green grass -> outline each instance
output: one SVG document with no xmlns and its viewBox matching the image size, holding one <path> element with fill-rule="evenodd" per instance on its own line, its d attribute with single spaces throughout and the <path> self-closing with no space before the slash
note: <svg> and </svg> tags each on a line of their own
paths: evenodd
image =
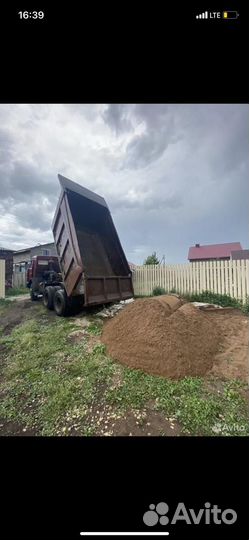
<svg viewBox="0 0 249 540">
<path fill-rule="evenodd" d="M 112 404 L 118 406 L 122 409 L 133 408 L 141 408 L 145 407 L 149 397 L 155 400 L 155 409 L 161 411 L 167 416 L 175 418 L 181 425 L 184 431 L 193 435 L 214 435 L 217 424 L 221 424 L 221 434 L 229 434 L 244 435 L 249 433 L 246 401 L 241 396 L 240 390 L 246 386 L 236 381 L 222 384 L 222 393 L 207 392 L 204 378 L 187 378 L 177 381 L 168 380 L 162 377 L 151 376 L 139 371 L 124 368 L 123 383 L 121 387 L 108 391 L 106 397 Z M 234 431 L 234 424 L 241 427 Z"/>
<path fill-rule="evenodd" d="M 0 298 L 0 308 L 4 308 L 3 309 L 9 306 L 10 304 L 11 306 L 11 301 L 5 298 Z"/>
<path fill-rule="evenodd" d="M 68 335 L 75 330 L 79 330 L 74 318 L 62 318 L 56 317 L 47 321 L 43 306 L 34 307 L 36 313 L 44 312 L 44 316 L 37 319 L 30 319 L 13 329 L 10 335 L 0 337 L 0 346 L 4 347 L 3 358 L 2 382 L 0 386 L 0 418 L 13 421 L 42 435 L 66 435 L 77 432 L 86 436 L 95 434 L 96 427 L 91 419 L 91 407 L 109 406 L 120 414 L 133 410 L 143 410 L 148 407 L 163 414 L 167 418 L 174 418 L 179 424 L 183 432 L 195 435 L 249 435 L 247 408 L 243 393 L 246 385 L 238 381 L 225 382 L 219 381 L 217 391 L 217 379 L 187 378 L 175 381 L 146 374 L 141 371 L 129 369 L 115 362 L 108 357 L 105 347 L 101 342 L 97 342 L 89 352 L 88 341 L 91 336 L 99 336 L 103 323 L 91 316 L 90 323 L 78 344 Z M 113 385 L 113 378 L 118 375 L 119 385 Z M 0 310 L 12 309 L 4 305 Z"/>
<path fill-rule="evenodd" d="M 181 296 L 185 297 L 188 301 L 195 302 L 193 301 L 205 302 L 219 305 L 223 307 L 232 307 L 240 309 L 246 314 L 249 313 L 249 297 L 246 298 L 246 302 L 244 303 L 240 300 L 229 296 L 231 295 L 214 293 L 209 291 L 203 291 L 202 293 L 196 294 L 195 293 Z"/>
<path fill-rule="evenodd" d="M 96 347 L 90 355 L 87 351 L 85 341 L 74 345 L 67 339 L 70 332 L 76 329 L 71 320 L 57 318 L 54 323 L 42 324 L 34 320 L 30 320 L 14 329 L 10 335 L 1 339 L 0 343 L 6 347 L 6 352 L 8 357 L 4 371 L 5 382 L 1 386 L 1 393 L 0 416 L 9 420 L 14 420 L 28 427 L 35 428 L 43 435 L 63 434 L 74 425 L 84 431 L 84 418 L 87 414 L 89 405 L 93 402 L 99 385 L 104 382 L 112 375 L 112 363 L 103 353 L 103 346 Z M 88 432 L 88 426 L 85 427 Z"/>
<path fill-rule="evenodd" d="M 23 294 L 27 294 L 29 293 L 29 289 L 25 287 L 14 287 L 6 289 L 6 296 L 17 296 Z"/>
<path fill-rule="evenodd" d="M 101 322 L 97 320 L 90 322 L 90 323 L 87 329 L 89 333 L 96 336 L 100 336 L 102 331 L 102 322 Z"/>
<path fill-rule="evenodd" d="M 192 302 L 195 301 L 211 303 L 219 305 L 223 307 L 241 307 L 241 302 L 235 298 L 232 297 L 226 294 L 220 294 L 208 291 L 203 291 L 202 293 L 198 293 L 188 294 L 184 295 L 185 298 Z"/>
</svg>

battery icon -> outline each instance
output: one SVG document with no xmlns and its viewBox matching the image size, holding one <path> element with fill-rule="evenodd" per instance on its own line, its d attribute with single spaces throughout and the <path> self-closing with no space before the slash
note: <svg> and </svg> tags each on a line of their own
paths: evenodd
<svg viewBox="0 0 249 540">
<path fill-rule="evenodd" d="M 236 11 L 224 11 L 222 14 L 222 18 L 225 19 L 237 19 L 239 15 L 240 14 Z"/>
</svg>

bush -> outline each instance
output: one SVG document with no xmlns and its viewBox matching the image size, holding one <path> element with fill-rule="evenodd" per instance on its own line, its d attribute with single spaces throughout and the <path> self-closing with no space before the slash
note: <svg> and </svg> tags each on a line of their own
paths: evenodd
<svg viewBox="0 0 249 540">
<path fill-rule="evenodd" d="M 158 286 L 154 288 L 153 291 L 153 296 L 157 296 L 166 294 L 166 290 L 162 287 Z"/>
<path fill-rule="evenodd" d="M 226 294 L 220 294 L 209 291 L 204 291 L 201 293 L 195 293 L 186 295 L 182 295 L 191 302 L 198 301 L 196 302 L 201 302 L 219 305 L 223 307 L 227 307 L 242 308 L 242 304 L 243 305 L 241 301 Z"/>
<path fill-rule="evenodd" d="M 184 294 L 172 287 L 169 292 L 171 294 L 175 293 L 190 302 L 200 302 L 221 305 L 219 306 L 226 307 L 231 307 L 241 309 L 244 314 L 249 314 L 249 296 L 247 296 L 245 303 L 238 299 L 234 298 L 229 295 L 225 294 L 220 294 L 209 291 L 204 291 L 200 293 Z M 167 291 L 163 287 L 157 286 L 153 289 L 152 296 L 167 294 Z M 135 297 L 141 297 L 141 295 Z M 144 295 L 146 296 L 150 296 L 152 295 Z"/>
<path fill-rule="evenodd" d="M 246 297 L 246 302 L 243 304 L 241 308 L 242 310 L 245 314 L 249 314 L 249 296 Z"/>
</svg>

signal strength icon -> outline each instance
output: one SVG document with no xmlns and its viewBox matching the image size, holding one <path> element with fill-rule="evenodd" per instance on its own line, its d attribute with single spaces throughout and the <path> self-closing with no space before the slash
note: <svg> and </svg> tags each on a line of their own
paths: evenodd
<svg viewBox="0 0 249 540">
<path fill-rule="evenodd" d="M 207 19 L 208 17 L 208 12 L 207 11 L 200 14 L 196 15 L 196 19 Z"/>
</svg>

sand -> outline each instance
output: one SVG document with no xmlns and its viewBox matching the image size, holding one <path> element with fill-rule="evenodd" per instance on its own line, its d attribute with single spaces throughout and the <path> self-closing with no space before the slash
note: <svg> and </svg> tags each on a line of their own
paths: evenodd
<svg viewBox="0 0 249 540">
<path fill-rule="evenodd" d="M 190 304 L 179 305 L 177 311 L 172 311 L 162 296 L 151 299 L 141 299 L 128 306 L 114 318 L 105 324 L 103 332 L 102 339 L 107 348 L 109 354 L 118 361 L 130 367 L 141 369 L 148 373 L 160 375 L 170 378 L 180 378 L 186 376 L 203 375 L 213 366 L 213 357 L 218 348 L 219 340 L 219 331 L 206 315 Z"/>
<path fill-rule="evenodd" d="M 102 341 L 106 345 L 108 353 L 117 361 L 132 368 L 140 369 L 147 373 L 177 379 L 187 376 L 202 376 L 210 374 L 225 378 L 240 378 L 248 381 L 247 357 L 248 353 L 248 318 L 244 316 L 237 310 L 221 314 L 222 309 L 211 313 L 202 310 L 190 303 L 185 303 L 175 296 L 164 295 L 158 297 L 142 299 L 138 299 L 105 323 L 102 335 Z"/>
</svg>

